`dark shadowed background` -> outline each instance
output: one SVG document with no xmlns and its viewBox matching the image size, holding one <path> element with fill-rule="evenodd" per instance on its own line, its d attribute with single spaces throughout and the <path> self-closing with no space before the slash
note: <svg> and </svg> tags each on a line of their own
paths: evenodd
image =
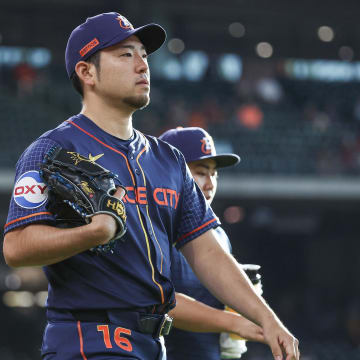
<svg viewBox="0 0 360 360">
<path fill-rule="evenodd" d="M 213 206 L 232 242 L 234 255 L 240 262 L 260 264 L 266 299 L 300 341 L 302 360 L 360 360 L 360 267 L 359 263 L 360 135 L 360 30 L 358 23 L 358 1 L 275 1 L 258 0 L 196 1 L 134 0 L 130 1 L 60 0 L 2 0 L 0 6 L 0 147 L 0 223 L 5 225 L 16 162 L 22 151 L 38 136 L 80 110 L 81 102 L 67 79 L 64 64 L 64 49 L 71 30 L 88 17 L 101 12 L 118 11 L 136 26 L 151 22 L 162 24 L 168 32 L 167 41 L 160 51 L 149 58 L 152 74 L 151 103 L 147 109 L 134 114 L 134 126 L 142 131 L 156 136 L 166 129 L 177 126 L 201 126 L 213 135 L 218 152 L 235 152 L 243 159 L 237 167 L 219 171 L 219 190 Z M 45 315 L 46 282 L 40 268 L 10 269 L 0 257 L 0 360 L 38 360 Z M 249 344 L 244 360 L 271 360 L 270 350 L 263 345 Z"/>
</svg>

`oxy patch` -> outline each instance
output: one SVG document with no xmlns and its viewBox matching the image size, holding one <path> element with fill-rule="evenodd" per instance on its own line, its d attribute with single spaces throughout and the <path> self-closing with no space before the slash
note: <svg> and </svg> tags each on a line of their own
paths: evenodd
<svg viewBox="0 0 360 360">
<path fill-rule="evenodd" d="M 33 209 L 39 207 L 45 203 L 47 199 L 47 185 L 43 181 L 40 176 L 38 171 L 29 171 L 22 174 L 17 181 L 14 188 L 13 194 L 14 200 L 16 204 L 23 208 L 29 209 Z"/>
</svg>

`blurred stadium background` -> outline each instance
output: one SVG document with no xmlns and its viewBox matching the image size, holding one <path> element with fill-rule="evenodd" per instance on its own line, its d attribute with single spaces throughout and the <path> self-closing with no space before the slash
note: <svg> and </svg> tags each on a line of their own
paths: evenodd
<svg viewBox="0 0 360 360">
<path fill-rule="evenodd" d="M 80 100 L 67 80 L 63 58 L 67 38 L 72 29 L 87 17 L 101 12 L 120 11 L 136 26 L 152 21 L 162 24 L 168 30 L 168 39 L 161 51 L 150 57 L 152 76 L 152 102 L 146 111 L 135 113 L 134 126 L 146 133 L 157 135 L 168 128 L 178 126 L 202 126 L 212 134 L 219 152 L 233 151 L 241 155 L 242 161 L 236 168 L 221 171 L 218 195 L 213 206 L 231 239 L 235 255 L 240 262 L 261 264 L 262 268 L 264 296 L 290 329 L 299 337 L 303 360 L 360 360 L 359 216 L 360 183 L 360 50 L 357 1 L 299 1 L 233 0 L 221 1 L 109 0 L 100 2 L 93 0 L 0 0 L 0 116 L 1 120 L 0 195 L 0 222 L 5 225 L 16 160 L 26 146 L 42 133 L 80 110 Z M 46 281 L 38 268 L 10 270 L 0 258 L 0 360 L 38 360 L 44 320 L 43 302 L 46 297 Z M 273 358 L 264 345 L 250 344 L 245 360 L 265 360 Z"/>
</svg>

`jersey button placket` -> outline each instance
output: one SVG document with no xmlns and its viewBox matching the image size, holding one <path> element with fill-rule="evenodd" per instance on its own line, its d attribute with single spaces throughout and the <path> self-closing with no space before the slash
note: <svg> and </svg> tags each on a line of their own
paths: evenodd
<svg viewBox="0 0 360 360">
<path fill-rule="evenodd" d="M 134 160 L 135 156 L 135 151 L 133 145 L 132 147 L 132 143 L 129 148 L 128 154 L 128 158 L 131 160 Z"/>
<path fill-rule="evenodd" d="M 135 165 L 136 167 L 136 163 L 134 159 L 135 159 L 135 153 L 133 148 L 131 148 L 128 154 L 128 157 L 132 164 L 132 169 Z M 136 175 L 140 175 L 140 170 L 137 168 L 135 168 L 134 171 Z"/>
</svg>

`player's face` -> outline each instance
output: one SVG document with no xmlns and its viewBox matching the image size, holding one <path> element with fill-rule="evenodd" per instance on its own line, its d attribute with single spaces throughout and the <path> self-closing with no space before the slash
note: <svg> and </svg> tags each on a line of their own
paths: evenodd
<svg viewBox="0 0 360 360">
<path fill-rule="evenodd" d="M 97 94 L 105 99 L 108 103 L 119 105 L 125 105 L 136 110 L 144 107 L 148 104 L 150 100 L 149 96 L 150 92 L 150 74 L 147 59 L 147 53 L 141 41 L 135 36 L 132 36 L 127 39 L 115 45 L 101 51 L 100 64 L 100 70 L 97 79 L 96 90 Z"/>
<path fill-rule="evenodd" d="M 188 163 L 189 168 L 193 176 L 195 181 L 202 191 L 205 197 L 209 204 L 212 202 L 216 193 L 217 185 L 217 177 L 216 162 L 212 159 L 203 159 L 205 160 L 200 160 Z"/>
</svg>

